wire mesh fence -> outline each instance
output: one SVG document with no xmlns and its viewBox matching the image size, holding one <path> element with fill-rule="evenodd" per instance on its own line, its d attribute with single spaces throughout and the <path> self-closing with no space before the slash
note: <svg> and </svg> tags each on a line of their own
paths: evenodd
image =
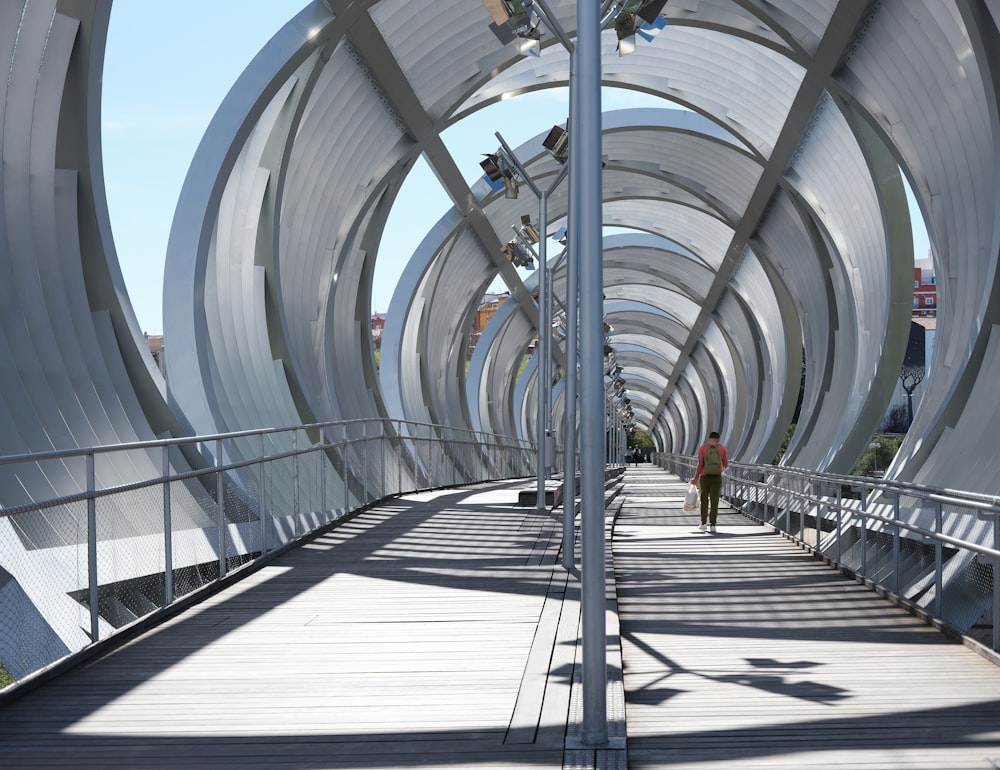
<svg viewBox="0 0 1000 770">
<path fill-rule="evenodd" d="M 22 681 L 246 566 L 258 563 L 277 549 L 308 536 L 357 509 L 386 498 L 425 489 L 531 475 L 536 454 L 534 445 L 520 440 L 400 421 L 363 420 L 0 458 L 0 688 Z M 41 479 L 53 493 L 44 500 L 32 500 L 22 493 L 30 479 L 37 490 Z"/>
</svg>

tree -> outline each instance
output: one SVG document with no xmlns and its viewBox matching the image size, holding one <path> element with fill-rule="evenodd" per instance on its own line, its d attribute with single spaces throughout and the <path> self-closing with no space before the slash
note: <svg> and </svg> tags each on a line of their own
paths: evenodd
<svg viewBox="0 0 1000 770">
<path fill-rule="evenodd" d="M 907 412 L 908 416 L 907 429 L 913 420 L 912 394 L 917 385 L 921 382 L 925 375 L 925 369 L 921 366 L 904 366 L 899 376 L 902 386 L 907 396 Z"/>
</svg>

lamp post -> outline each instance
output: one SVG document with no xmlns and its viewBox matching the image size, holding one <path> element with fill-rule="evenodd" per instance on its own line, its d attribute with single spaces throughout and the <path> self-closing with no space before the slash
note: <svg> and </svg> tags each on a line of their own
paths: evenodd
<svg viewBox="0 0 1000 770">
<path fill-rule="evenodd" d="M 608 745 L 607 698 L 606 580 L 604 500 L 605 443 L 604 382 L 602 205 L 601 166 L 601 26 L 612 18 L 601 19 L 602 4 L 579 2 L 576 7 L 576 42 L 575 47 L 559 27 L 545 0 L 533 0 L 546 24 L 570 53 L 570 163 L 571 172 L 568 215 L 570 255 L 567 292 L 566 470 L 567 482 L 573 484 L 576 435 L 576 354 L 578 338 L 580 350 L 580 453 L 582 545 L 581 595 L 582 631 L 582 719 L 581 740 L 592 747 Z M 575 495 L 566 496 L 564 532 L 570 529 L 570 547 L 563 550 L 572 550 L 572 517 L 575 512 Z M 637 3 L 639 12 L 650 6 L 662 7 L 663 0 Z M 611 5 L 617 14 L 625 5 Z"/>
<path fill-rule="evenodd" d="M 606 580 L 604 496 L 604 388 L 603 279 L 601 155 L 601 92 L 600 5 L 582 2 L 577 4 L 576 89 L 571 100 L 570 124 L 573 150 L 571 189 L 577 201 L 570 222 L 570 241 L 577 245 L 580 265 L 579 299 L 580 303 L 581 415 L 580 448 L 581 472 L 582 561 L 581 597 L 582 623 L 583 742 L 592 746 L 608 743 L 607 703 Z"/>
<path fill-rule="evenodd" d="M 554 455 L 554 447 L 550 446 L 552 439 L 551 407 L 552 377 L 551 355 L 552 295 L 549 283 L 547 259 L 548 197 L 566 177 L 568 168 L 564 163 L 548 189 L 542 191 L 520 163 L 500 133 L 495 132 L 507 158 L 515 165 L 519 176 L 539 199 L 538 241 L 538 346 L 537 353 L 539 357 L 536 422 L 536 431 L 538 445 L 536 475 L 536 507 L 540 512 L 545 509 L 545 488 L 550 465 L 550 456 Z"/>
</svg>

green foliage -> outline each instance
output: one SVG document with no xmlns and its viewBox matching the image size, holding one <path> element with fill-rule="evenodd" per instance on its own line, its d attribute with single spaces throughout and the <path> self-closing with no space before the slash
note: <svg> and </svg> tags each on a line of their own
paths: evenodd
<svg viewBox="0 0 1000 770">
<path fill-rule="evenodd" d="M 376 349 L 374 352 L 376 369 L 377 371 L 380 370 L 380 349 Z"/>
<path fill-rule="evenodd" d="M 875 434 L 864 452 L 852 471 L 850 475 L 863 476 L 881 476 L 892 462 L 903 440 L 903 436 L 890 436 L 883 434 Z"/>
<path fill-rule="evenodd" d="M 636 446 L 642 449 L 653 449 L 654 445 L 648 434 L 644 431 L 636 427 L 629 435 L 628 442 L 628 446 Z"/>
<path fill-rule="evenodd" d="M 523 357 L 515 377 L 515 383 L 519 380 L 524 370 L 528 363 L 529 359 L 528 357 Z"/>
<path fill-rule="evenodd" d="M 797 425 L 794 423 L 789 426 L 784 439 L 772 462 L 773 466 L 779 464 L 794 434 Z"/>
<path fill-rule="evenodd" d="M 4 688 L 12 684 L 16 681 L 12 674 L 5 667 L 1 661 L 0 663 L 0 689 Z"/>
</svg>

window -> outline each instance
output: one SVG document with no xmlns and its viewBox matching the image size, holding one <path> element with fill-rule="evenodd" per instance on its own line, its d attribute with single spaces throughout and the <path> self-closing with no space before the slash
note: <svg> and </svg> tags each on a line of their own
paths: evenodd
<svg viewBox="0 0 1000 770">
<path fill-rule="evenodd" d="M 926 296 L 924 300 L 925 306 L 929 307 L 933 307 L 935 303 L 935 298 L 932 296 Z"/>
</svg>

